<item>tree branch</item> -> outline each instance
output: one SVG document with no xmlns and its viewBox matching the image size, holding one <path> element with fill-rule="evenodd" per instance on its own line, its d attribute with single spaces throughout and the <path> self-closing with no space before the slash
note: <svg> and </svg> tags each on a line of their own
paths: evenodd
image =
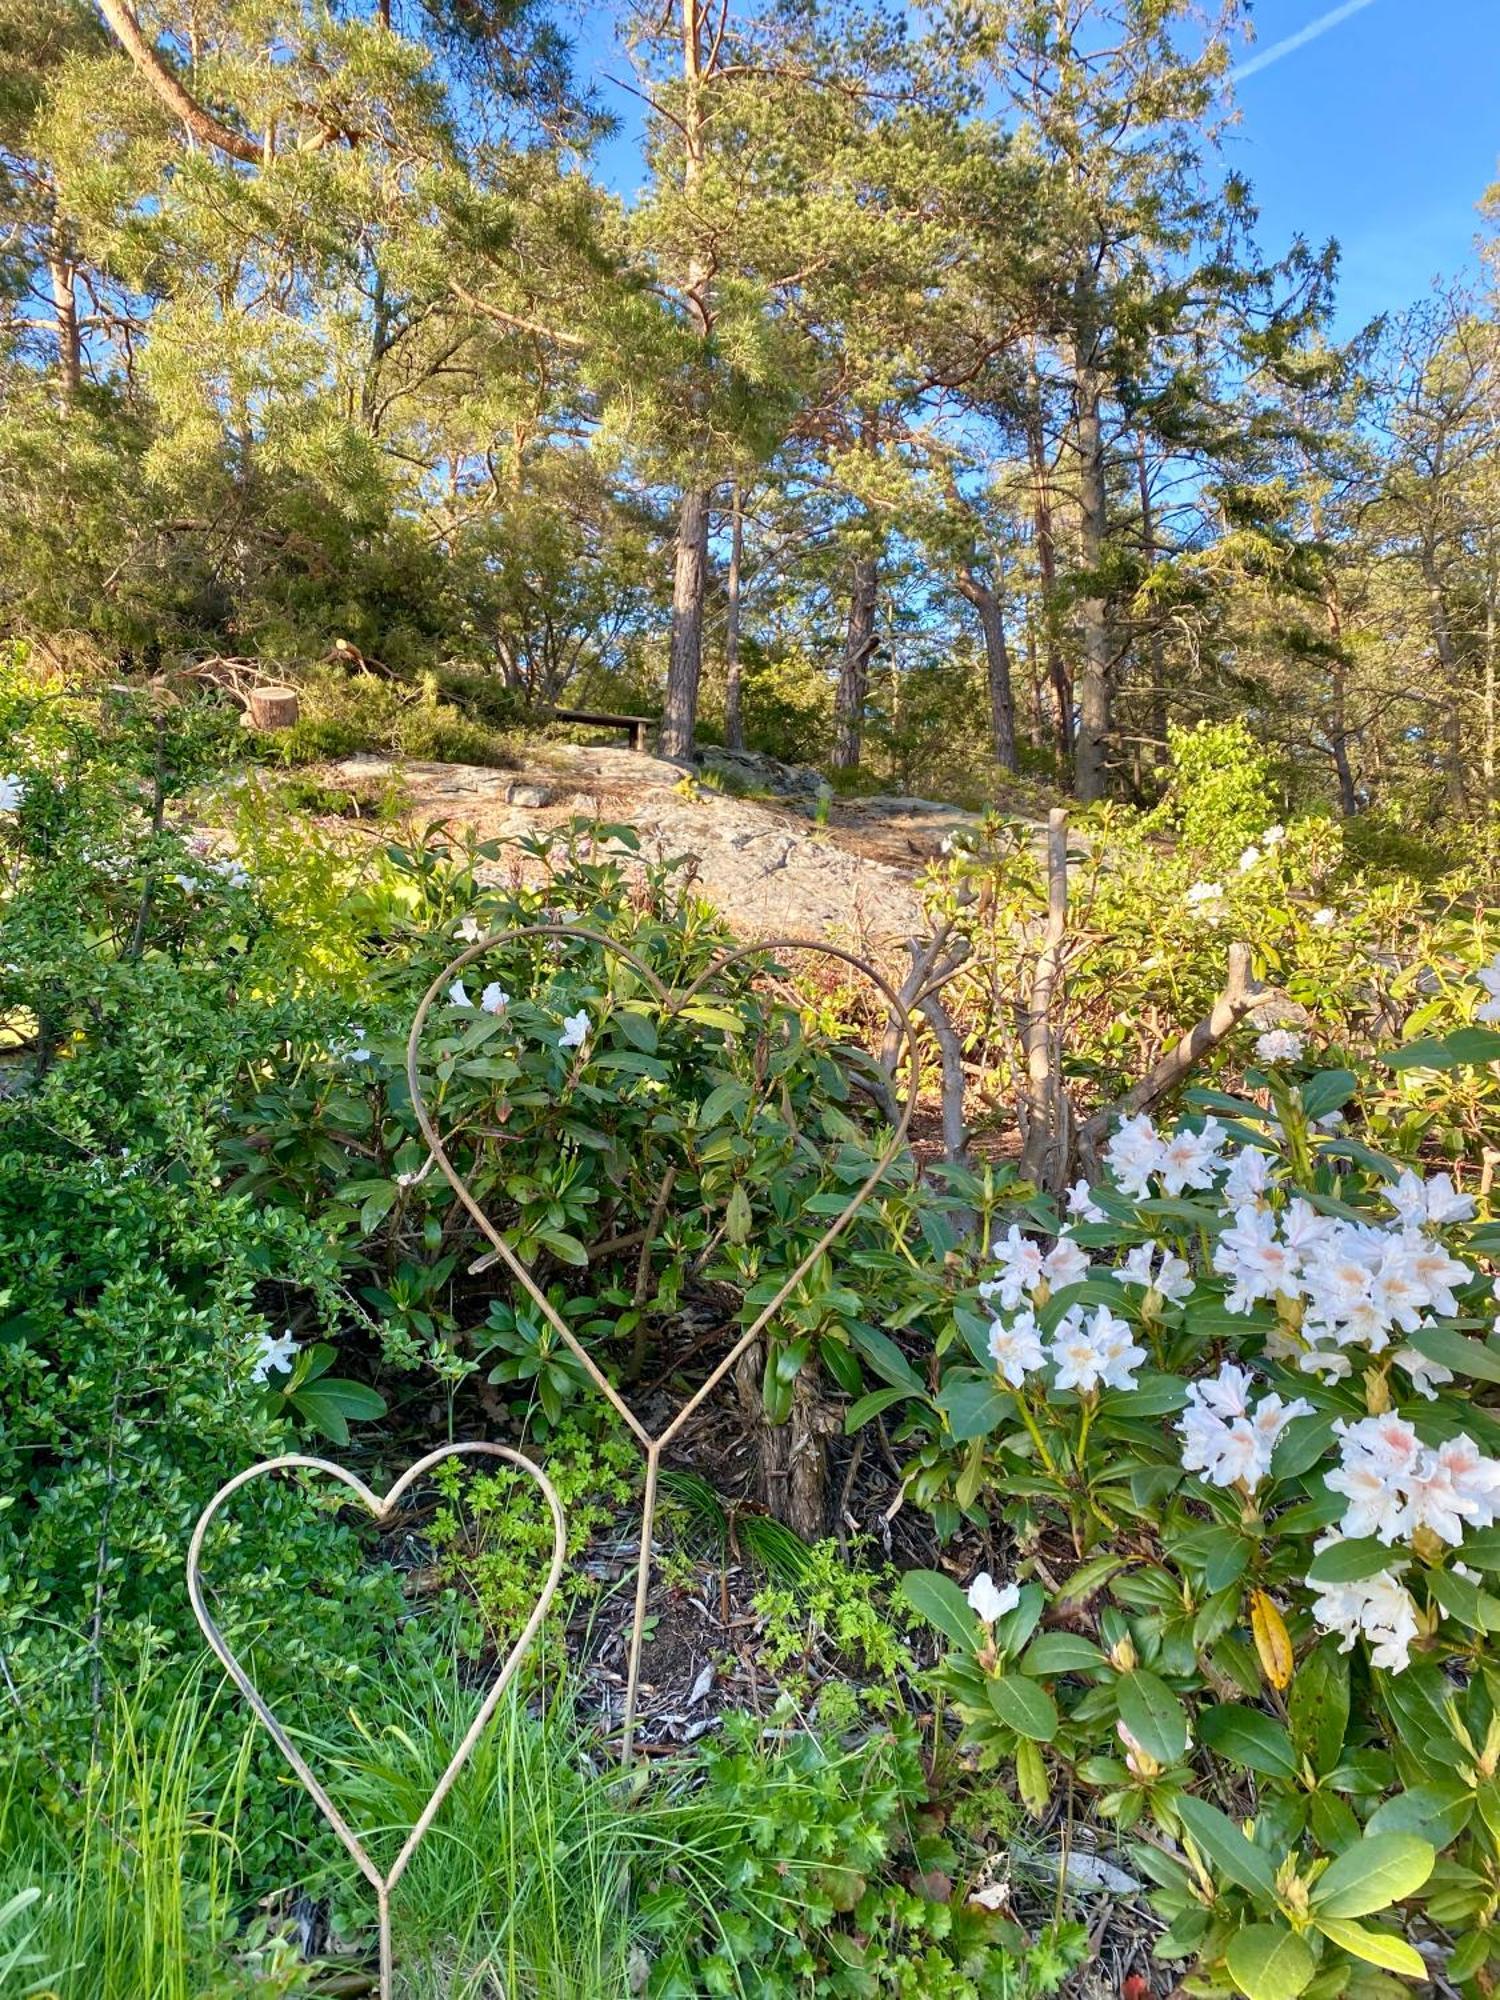
<svg viewBox="0 0 1500 2000">
<path fill-rule="evenodd" d="M 100 10 L 111 31 L 155 95 L 198 141 L 248 164 L 261 165 L 265 150 L 262 142 L 231 129 L 200 105 L 150 43 L 124 0 L 98 0 Z"/>
</svg>

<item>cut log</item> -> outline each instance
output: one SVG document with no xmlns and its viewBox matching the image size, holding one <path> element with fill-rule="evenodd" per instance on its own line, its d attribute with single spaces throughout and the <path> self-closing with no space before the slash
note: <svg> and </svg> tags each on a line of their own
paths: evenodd
<svg viewBox="0 0 1500 2000">
<path fill-rule="evenodd" d="M 268 731 L 290 728 L 298 722 L 300 711 L 299 698 L 295 689 L 282 685 L 268 685 L 252 689 L 249 694 L 249 720 L 255 728 Z"/>
</svg>

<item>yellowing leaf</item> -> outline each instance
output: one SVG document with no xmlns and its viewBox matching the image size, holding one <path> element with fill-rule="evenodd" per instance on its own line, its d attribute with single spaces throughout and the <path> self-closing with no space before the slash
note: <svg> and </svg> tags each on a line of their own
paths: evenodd
<svg viewBox="0 0 1500 2000">
<path fill-rule="evenodd" d="M 1293 1672 L 1293 1652 L 1289 1634 L 1279 1609 L 1265 1592 L 1257 1590 L 1251 1593 L 1251 1629 L 1263 1673 L 1272 1687 L 1283 1691 L 1290 1683 Z"/>
</svg>

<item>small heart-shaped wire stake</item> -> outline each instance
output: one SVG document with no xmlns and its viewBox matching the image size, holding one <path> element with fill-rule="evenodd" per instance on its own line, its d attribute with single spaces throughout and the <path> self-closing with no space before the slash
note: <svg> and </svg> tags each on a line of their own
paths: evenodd
<svg viewBox="0 0 1500 2000">
<path fill-rule="evenodd" d="M 646 1456 L 646 1473 L 622 1734 L 622 1764 L 631 1758 L 649 1583 L 659 1467 L 662 1453 L 763 1332 L 805 1276 L 864 1206 L 903 1146 L 916 1105 L 920 1078 L 920 1050 L 911 1011 L 878 969 L 844 948 L 816 940 L 777 938 L 734 948 L 716 957 L 688 986 L 672 991 L 636 953 L 604 933 L 585 926 L 557 923 L 506 928 L 472 944 L 436 975 L 417 1008 L 406 1047 L 408 1088 L 418 1125 L 436 1164 L 497 1254 L 598 1389 L 632 1431 Z M 834 959 L 858 972 L 882 994 L 908 1053 L 908 1092 L 888 1142 L 857 1190 L 662 1432 L 653 1436 L 578 1340 L 488 1216 L 448 1154 L 422 1091 L 419 1058 L 422 1033 L 433 1003 L 472 962 L 497 947 L 529 938 L 588 941 L 632 968 L 655 997 L 666 1020 L 678 1016 L 715 980 L 741 962 L 795 952 Z"/>
<path fill-rule="evenodd" d="M 377 1893 L 381 2000 L 393 2000 L 390 1896 L 504 1694 L 544 1618 L 560 1579 L 566 1552 L 566 1521 L 560 1500 L 548 1477 L 528 1458 L 508 1447 L 478 1441 L 444 1444 L 421 1458 L 399 1477 L 381 1500 L 358 1476 L 331 1461 L 310 1455 L 290 1454 L 259 1462 L 230 1480 L 215 1494 L 197 1521 L 187 1556 L 187 1588 L 192 1608 L 207 1641 L 347 1851 Z M 388 1872 L 382 1875 L 225 1640 L 207 1606 L 199 1571 L 205 1536 L 218 1510 L 236 1491 L 263 1475 L 295 1467 L 329 1473 L 354 1493 L 377 1523 L 389 1522 L 402 1496 L 425 1471 L 448 1457 L 478 1455 L 502 1459 L 526 1473 L 541 1491 L 551 1512 L 554 1535 L 552 1565 L 524 1629 L 512 1647 L 464 1737 Z"/>
</svg>

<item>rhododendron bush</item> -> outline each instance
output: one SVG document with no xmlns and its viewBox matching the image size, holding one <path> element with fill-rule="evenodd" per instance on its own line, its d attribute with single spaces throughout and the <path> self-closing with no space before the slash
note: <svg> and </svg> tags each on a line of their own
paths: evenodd
<svg viewBox="0 0 1500 2000">
<path fill-rule="evenodd" d="M 1192 1991 L 1282 1996 L 1382 1991 L 1392 1976 L 1471 1978 L 1486 1968 L 1500 1885 L 1500 1667 L 1490 1641 L 1500 1625 L 1500 1344 L 1495 1328 L 1500 1232 L 1451 1174 L 1397 1167 L 1343 1130 L 1354 1077 L 1330 1071 L 1295 1082 L 1268 1063 L 1237 1098 L 1203 1091 L 1171 1130 L 1141 1115 L 1116 1124 L 1099 1178 L 995 1233 L 984 1277 L 959 1301 L 932 1410 L 911 1419 L 931 1440 L 914 1462 L 913 1490 L 929 1504 L 1010 1528 L 1014 1568 L 963 1581 L 934 1570 L 909 1575 L 906 1595 L 952 1644 L 939 1676 L 973 1756 L 1012 1771 L 1021 1797 L 1040 1815 L 1057 1787 L 1083 1788 L 1094 1812 L 1132 1834 L 1168 1928 L 1155 1949 L 1190 1969 Z"/>
</svg>

